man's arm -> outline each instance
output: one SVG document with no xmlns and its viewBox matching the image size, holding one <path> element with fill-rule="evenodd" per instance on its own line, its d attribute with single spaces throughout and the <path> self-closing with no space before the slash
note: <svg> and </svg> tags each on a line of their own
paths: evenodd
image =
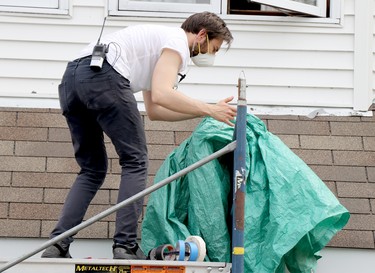
<svg viewBox="0 0 375 273">
<path fill-rule="evenodd" d="M 179 54 L 173 50 L 164 49 L 156 65 L 152 79 L 152 88 L 151 92 L 144 92 L 146 110 L 150 118 L 151 119 L 166 120 L 171 121 L 188 119 L 198 117 L 209 116 L 233 126 L 232 121 L 236 114 L 236 107 L 231 106 L 228 104 L 234 97 L 230 97 L 225 99 L 214 105 L 203 102 L 189 97 L 173 89 L 178 71 L 181 63 L 181 59 Z"/>
<path fill-rule="evenodd" d="M 196 118 L 197 116 L 189 114 L 185 114 L 173 111 L 152 102 L 151 93 L 150 91 L 144 91 L 143 94 L 144 101 L 147 113 L 150 120 L 154 120 L 173 121 L 178 121 Z"/>
</svg>

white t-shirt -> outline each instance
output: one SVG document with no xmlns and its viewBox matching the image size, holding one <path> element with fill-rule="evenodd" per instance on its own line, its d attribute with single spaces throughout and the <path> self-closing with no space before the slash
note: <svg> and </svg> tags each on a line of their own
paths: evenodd
<svg viewBox="0 0 375 273">
<path fill-rule="evenodd" d="M 190 53 L 186 34 L 182 28 L 153 25 L 137 25 L 128 27 L 114 33 L 106 35 L 101 38 L 100 43 L 109 45 L 109 50 L 106 56 L 108 63 L 112 65 L 114 69 L 130 81 L 130 85 L 133 92 L 146 91 L 151 90 L 151 79 L 157 61 L 163 49 L 166 48 L 172 49 L 180 54 L 182 62 L 179 72 L 182 72 L 186 70 L 190 57 Z M 84 57 L 92 54 L 93 47 L 97 42 L 93 42 L 81 51 L 78 58 Z"/>
</svg>

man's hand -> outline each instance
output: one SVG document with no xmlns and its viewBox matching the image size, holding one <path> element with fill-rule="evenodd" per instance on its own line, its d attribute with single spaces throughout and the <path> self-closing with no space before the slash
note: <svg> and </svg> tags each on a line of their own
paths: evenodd
<svg viewBox="0 0 375 273">
<path fill-rule="evenodd" d="M 237 113 L 237 108 L 234 106 L 229 105 L 228 103 L 233 100 L 233 96 L 224 99 L 220 101 L 216 104 L 214 105 L 210 105 L 210 116 L 217 120 L 225 123 L 231 126 L 235 126 L 232 122 L 235 117 Z"/>
</svg>

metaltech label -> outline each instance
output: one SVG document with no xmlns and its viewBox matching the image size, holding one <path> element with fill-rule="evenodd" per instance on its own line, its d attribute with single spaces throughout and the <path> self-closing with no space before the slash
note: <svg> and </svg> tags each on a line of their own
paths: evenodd
<svg viewBox="0 0 375 273">
<path fill-rule="evenodd" d="M 163 266 L 141 265 L 95 265 L 75 264 L 75 273 L 82 273 L 80 272 L 89 273 L 185 273 L 185 266 Z"/>
<path fill-rule="evenodd" d="M 92 265 L 76 264 L 75 267 L 75 273 L 81 272 L 88 273 L 131 273 L 131 269 L 130 265 Z"/>
</svg>

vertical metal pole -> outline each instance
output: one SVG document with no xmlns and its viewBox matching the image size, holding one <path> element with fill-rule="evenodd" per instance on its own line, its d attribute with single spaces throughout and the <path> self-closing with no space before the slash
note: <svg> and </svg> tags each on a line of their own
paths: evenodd
<svg viewBox="0 0 375 273">
<path fill-rule="evenodd" d="M 232 273 L 244 273 L 244 220 L 246 185 L 246 118 L 247 112 L 246 89 L 246 80 L 243 70 L 238 78 L 238 93 L 237 114 L 234 135 L 236 139 L 237 145 L 234 151 L 233 190 L 233 204 L 232 227 Z"/>
</svg>

